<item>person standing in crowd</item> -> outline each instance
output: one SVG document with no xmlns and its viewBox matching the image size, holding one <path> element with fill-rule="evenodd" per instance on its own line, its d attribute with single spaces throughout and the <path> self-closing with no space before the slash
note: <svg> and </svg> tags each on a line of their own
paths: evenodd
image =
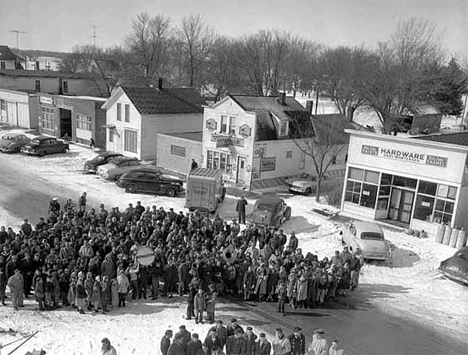
<svg viewBox="0 0 468 355">
<path fill-rule="evenodd" d="M 327 342 L 325 338 L 324 337 L 324 330 L 320 328 L 314 330 L 314 333 L 312 337 L 312 340 L 308 348 L 308 351 L 310 355 L 327 355 Z"/>
<path fill-rule="evenodd" d="M 163 355 L 168 355 L 168 350 L 171 344 L 171 339 L 173 335 L 173 331 L 171 330 L 166 330 L 164 335 L 161 340 L 160 345 L 160 350 L 162 354 Z"/>
<path fill-rule="evenodd" d="M 187 345 L 186 351 L 186 355 L 205 355 L 204 351 L 203 350 L 203 346 L 198 334 L 197 333 L 193 333 L 191 338 Z"/>
<path fill-rule="evenodd" d="M 20 299 L 23 291 L 22 278 L 21 273 L 19 269 L 15 269 L 13 275 L 8 279 L 8 283 L 7 284 L 10 289 L 11 293 L 12 302 L 14 310 L 18 311 L 19 309 L 20 303 Z"/>
<path fill-rule="evenodd" d="M 44 311 L 45 309 L 44 304 L 45 296 L 45 292 L 44 281 L 42 275 L 38 269 L 37 271 L 35 281 L 35 288 L 34 292 L 36 300 L 38 303 L 38 310 L 40 311 Z"/>
<path fill-rule="evenodd" d="M 167 352 L 167 355 L 184 355 L 186 354 L 185 347 L 183 343 L 183 337 L 180 333 L 176 333 L 173 341 L 170 345 Z"/>
<path fill-rule="evenodd" d="M 90 143 L 89 145 L 90 149 L 94 149 L 95 147 L 95 140 L 92 138 L 90 138 Z"/>
<path fill-rule="evenodd" d="M 222 348 L 224 348 L 225 345 L 227 340 L 228 335 L 227 328 L 223 325 L 223 321 L 222 320 L 218 320 L 216 323 L 216 325 L 210 328 L 209 333 L 214 331 L 219 338 L 222 344 Z"/>
<path fill-rule="evenodd" d="M 244 196 L 242 195 L 240 199 L 237 201 L 236 210 L 238 214 L 238 220 L 240 224 L 245 224 L 245 220 L 246 208 L 247 202 Z"/>
<path fill-rule="evenodd" d="M 259 340 L 256 345 L 255 355 L 271 355 L 271 344 L 267 339 L 265 333 L 260 333 L 259 336 Z"/>
<path fill-rule="evenodd" d="M 291 234 L 290 238 L 289 243 L 288 245 L 291 252 L 294 253 L 298 247 L 298 240 L 295 234 L 295 231 L 292 231 Z"/>
<path fill-rule="evenodd" d="M 273 341 L 273 346 L 272 344 L 274 355 L 285 355 L 290 354 L 291 350 L 291 347 L 289 339 L 284 334 L 282 329 L 281 328 L 277 328 L 275 333 L 275 337 Z"/>
<path fill-rule="evenodd" d="M 191 166 L 191 170 L 193 170 L 199 167 L 198 166 L 198 165 L 196 161 L 194 160 L 196 159 L 192 159 Z"/>
<path fill-rule="evenodd" d="M 217 293 L 215 289 L 215 285 L 210 283 L 209 288 L 209 292 L 206 299 L 206 303 L 207 321 L 211 324 L 213 324 L 215 320 L 215 308 L 217 300 Z"/>
<path fill-rule="evenodd" d="M 101 342 L 102 345 L 101 350 L 101 354 L 104 355 L 117 355 L 116 349 L 112 346 L 108 338 L 103 338 Z"/>
<path fill-rule="evenodd" d="M 83 192 L 81 196 L 79 198 L 78 203 L 78 207 L 80 210 L 84 210 L 86 209 L 87 201 L 87 193 L 85 192 Z"/>
<path fill-rule="evenodd" d="M 344 355 L 344 350 L 340 348 L 340 346 L 338 340 L 334 339 L 336 340 L 333 340 L 331 345 L 329 351 L 328 355 Z"/>
<path fill-rule="evenodd" d="M 276 292 L 276 293 L 278 300 L 278 312 L 285 316 L 285 305 L 288 299 L 287 292 L 287 291 L 284 285 L 284 282 L 281 281 L 278 286 Z"/>
<path fill-rule="evenodd" d="M 195 312 L 194 307 L 195 297 L 197 293 L 197 290 L 194 284 L 191 284 L 189 287 L 189 292 L 187 300 L 186 319 L 189 320 L 195 317 Z"/>
<path fill-rule="evenodd" d="M 352 257 L 352 260 L 350 265 L 351 275 L 351 291 L 353 291 L 358 287 L 359 283 L 360 271 L 362 267 L 364 264 L 364 258 L 363 260 L 361 249 L 357 248 Z"/>
<path fill-rule="evenodd" d="M 6 305 L 5 300 L 6 291 L 7 281 L 8 281 L 3 266 L 0 266 L 0 301 L 4 307 Z"/>
<path fill-rule="evenodd" d="M 247 353 L 247 344 L 245 338 L 243 337 L 243 333 L 241 329 L 236 329 L 234 333 L 234 335 L 229 336 L 226 343 L 226 355 L 246 355 Z"/>
<path fill-rule="evenodd" d="M 303 329 L 297 326 L 293 328 L 293 333 L 288 336 L 290 342 L 291 348 L 291 355 L 305 355 L 305 348 L 306 350 L 305 341 L 305 335 L 300 331 Z"/>
<path fill-rule="evenodd" d="M 96 313 L 99 312 L 99 309 L 102 309 L 101 303 L 102 291 L 102 286 L 100 278 L 100 276 L 96 276 L 93 286 L 92 295 L 92 304 Z"/>
<path fill-rule="evenodd" d="M 208 335 L 205 340 L 203 344 L 204 352 L 205 350 L 206 355 L 214 355 L 219 349 L 223 349 L 224 346 L 216 332 L 217 331 L 211 330 L 210 330 Z"/>
<path fill-rule="evenodd" d="M 230 324 L 228 324 L 227 329 L 227 335 L 228 337 L 234 335 L 236 330 L 237 329 L 238 329 L 242 332 L 240 333 L 244 333 L 243 327 L 239 325 L 236 318 L 232 318 Z"/>
<path fill-rule="evenodd" d="M 253 333 L 253 329 L 251 326 L 247 326 L 245 334 L 242 334 L 246 341 L 246 355 L 255 355 L 257 338 L 257 335 Z"/>
<path fill-rule="evenodd" d="M 84 276 L 82 272 L 81 271 L 78 275 L 78 279 L 76 285 L 76 299 L 75 304 L 79 313 L 84 315 L 84 308 L 86 304 L 87 295 L 84 283 Z"/>
<path fill-rule="evenodd" d="M 117 278 L 118 286 L 118 294 L 119 300 L 118 307 L 126 307 L 126 298 L 129 287 L 129 281 L 123 270 L 120 270 Z"/>
<path fill-rule="evenodd" d="M 201 323 L 203 324 L 203 314 L 205 310 L 206 302 L 206 296 L 204 291 L 202 287 L 200 287 L 197 293 L 194 298 L 195 321 L 196 324 Z"/>
<path fill-rule="evenodd" d="M 182 337 L 182 341 L 181 342 L 183 346 L 184 350 L 185 353 L 187 349 L 186 348 L 188 343 L 191 339 L 191 333 L 188 331 L 187 330 L 185 325 L 181 325 L 180 327 L 179 325 L 179 332 L 175 334 L 177 335 L 176 336 L 180 335 Z"/>
</svg>

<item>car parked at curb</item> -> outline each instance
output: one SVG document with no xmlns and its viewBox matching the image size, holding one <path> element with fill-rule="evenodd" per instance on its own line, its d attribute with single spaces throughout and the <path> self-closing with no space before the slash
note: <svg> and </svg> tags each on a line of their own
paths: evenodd
<svg viewBox="0 0 468 355">
<path fill-rule="evenodd" d="M 0 139 L 0 151 L 6 153 L 19 153 L 23 147 L 29 143 L 31 139 L 25 135 L 21 133 L 10 133 L 3 135 Z"/>
<path fill-rule="evenodd" d="M 99 154 L 95 157 L 92 159 L 85 162 L 83 170 L 83 173 L 88 174 L 95 174 L 99 166 L 107 164 L 111 159 L 118 157 L 123 157 L 123 154 L 107 151 Z"/>
<path fill-rule="evenodd" d="M 439 271 L 446 277 L 452 280 L 465 285 L 468 286 L 468 245 L 456 251 L 453 256 L 441 262 L 439 267 Z"/>
<path fill-rule="evenodd" d="M 103 178 L 107 180 L 112 180 L 117 181 L 123 174 L 136 168 L 141 167 L 141 162 L 135 157 L 127 157 L 123 156 L 121 157 L 116 157 L 112 159 L 106 164 L 99 166 L 97 170 L 96 174 Z"/>
<path fill-rule="evenodd" d="M 349 247 L 351 251 L 361 250 L 363 258 L 373 260 L 389 261 L 391 257 L 391 249 L 390 244 L 384 237 L 384 233 L 380 226 L 375 223 L 359 221 L 354 221 L 345 225 L 342 231 L 342 242 Z"/>
<path fill-rule="evenodd" d="M 43 156 L 47 154 L 64 153 L 69 149 L 69 144 L 61 140 L 57 140 L 56 138 L 52 137 L 38 137 L 33 139 L 21 149 L 22 152 L 31 155 Z"/>
<path fill-rule="evenodd" d="M 293 193 L 302 194 L 306 196 L 310 195 L 312 193 L 316 193 L 317 189 L 318 182 L 316 176 L 310 176 L 307 178 L 290 178 L 286 180 L 286 184 L 288 188 L 289 192 Z M 335 183 L 332 179 L 327 176 L 323 176 L 321 183 L 321 190 Z"/>
<path fill-rule="evenodd" d="M 260 198 L 256 201 L 254 206 L 254 210 L 251 216 L 251 220 L 255 225 L 272 226 L 279 227 L 283 223 L 291 218 L 291 207 L 286 205 L 283 199 L 279 198 L 275 196 L 265 196 Z"/>
<path fill-rule="evenodd" d="M 175 178 L 166 177 L 156 170 L 147 168 L 138 168 L 122 175 L 117 182 L 117 186 L 125 189 L 129 193 L 143 192 L 159 194 L 165 194 L 170 197 L 180 194 L 183 190 L 183 181 Z"/>
</svg>

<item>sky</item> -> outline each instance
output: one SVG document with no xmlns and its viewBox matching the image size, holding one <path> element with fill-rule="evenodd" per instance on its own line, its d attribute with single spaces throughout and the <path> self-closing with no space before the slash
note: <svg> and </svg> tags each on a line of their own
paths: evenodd
<svg viewBox="0 0 468 355">
<path fill-rule="evenodd" d="M 19 34 L 19 49 L 37 49 L 61 51 L 69 51 L 76 45 L 93 44 L 93 26 L 97 26 L 96 31 L 96 44 L 104 47 L 122 44 L 124 39 L 131 31 L 132 20 L 141 12 L 152 14 L 163 14 L 171 18 L 174 25 L 179 25 L 183 16 L 191 14 L 199 14 L 220 33 L 234 37 L 256 32 L 258 29 L 273 28 L 289 31 L 293 33 L 329 46 L 362 44 L 371 47 L 389 37 L 399 22 L 414 17 L 431 20 L 442 33 L 441 40 L 447 54 L 468 57 L 468 0 L 275 0 L 0 0 L 0 43 L 16 48 L 16 34 L 9 31 L 16 30 L 27 32 Z"/>
</svg>

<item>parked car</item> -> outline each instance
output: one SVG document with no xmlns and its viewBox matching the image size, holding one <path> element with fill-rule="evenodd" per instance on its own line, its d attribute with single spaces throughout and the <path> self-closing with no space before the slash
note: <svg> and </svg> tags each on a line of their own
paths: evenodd
<svg viewBox="0 0 468 355">
<path fill-rule="evenodd" d="M 39 137 L 33 139 L 27 144 L 23 147 L 21 151 L 25 153 L 30 155 L 34 155 L 43 156 L 47 154 L 61 153 L 65 153 L 69 148 L 69 144 L 61 140 L 57 140 L 56 138 L 52 137 Z"/>
<path fill-rule="evenodd" d="M 257 225 L 270 226 L 274 226 L 278 227 L 287 220 L 289 220 L 291 216 L 291 207 L 286 205 L 283 199 L 273 196 L 266 196 L 258 199 L 255 204 L 251 219 L 253 223 Z"/>
<path fill-rule="evenodd" d="M 307 178 L 291 178 L 286 180 L 286 183 L 290 192 L 302 194 L 307 196 L 312 193 L 315 193 L 317 189 L 317 176 L 311 176 Z M 328 187 L 334 183 L 333 179 L 331 179 L 327 176 L 323 176 L 321 183 L 321 188 Z"/>
<path fill-rule="evenodd" d="M 443 275 L 452 280 L 463 284 L 468 286 L 468 245 L 456 251 L 452 257 L 445 260 L 440 263 L 439 270 Z"/>
<path fill-rule="evenodd" d="M 90 173 L 95 174 L 99 166 L 107 164 L 111 159 L 118 157 L 122 157 L 123 155 L 119 153 L 111 152 L 106 151 L 99 154 L 95 157 L 92 159 L 85 162 L 83 170 L 84 173 Z"/>
<path fill-rule="evenodd" d="M 375 223 L 369 222 L 356 221 L 351 223 L 347 223 L 342 231 L 342 242 L 348 246 L 350 250 L 355 251 L 359 248 L 361 251 L 364 259 L 369 259 L 387 261 L 391 258 L 391 250 L 389 242 L 385 240 L 383 231 L 380 226 Z"/>
<path fill-rule="evenodd" d="M 20 133 L 11 133 L 3 135 L 0 139 L 0 151 L 6 153 L 16 153 L 20 152 L 23 147 L 32 140 L 25 135 Z"/>
<path fill-rule="evenodd" d="M 141 162 L 137 158 L 133 157 L 127 157 L 123 156 L 121 157 L 117 157 L 112 159 L 106 164 L 99 166 L 97 170 L 97 174 L 101 177 L 107 180 L 114 180 L 116 181 L 125 173 L 141 166 Z"/>
<path fill-rule="evenodd" d="M 179 179 L 171 178 L 163 176 L 161 173 L 153 169 L 145 168 L 138 168 L 122 175 L 117 182 L 117 186 L 125 189 L 129 193 L 141 192 L 158 193 L 165 194 L 170 197 L 180 194 L 183 190 L 183 181 Z"/>
</svg>

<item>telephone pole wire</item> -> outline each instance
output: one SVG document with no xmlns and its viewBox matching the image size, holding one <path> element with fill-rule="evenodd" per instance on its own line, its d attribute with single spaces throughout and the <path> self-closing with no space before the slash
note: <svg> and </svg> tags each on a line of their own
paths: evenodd
<svg viewBox="0 0 468 355">
<path fill-rule="evenodd" d="M 92 34 L 93 40 L 93 46 L 96 47 L 96 38 L 100 37 L 96 34 L 96 29 L 100 27 L 97 27 L 99 26 L 93 25 L 93 36 Z"/>
<path fill-rule="evenodd" d="M 27 32 L 18 30 L 14 29 L 16 30 L 10 30 L 9 32 L 15 33 L 16 35 L 16 48 L 18 54 L 19 51 L 19 34 L 24 34 Z"/>
</svg>

